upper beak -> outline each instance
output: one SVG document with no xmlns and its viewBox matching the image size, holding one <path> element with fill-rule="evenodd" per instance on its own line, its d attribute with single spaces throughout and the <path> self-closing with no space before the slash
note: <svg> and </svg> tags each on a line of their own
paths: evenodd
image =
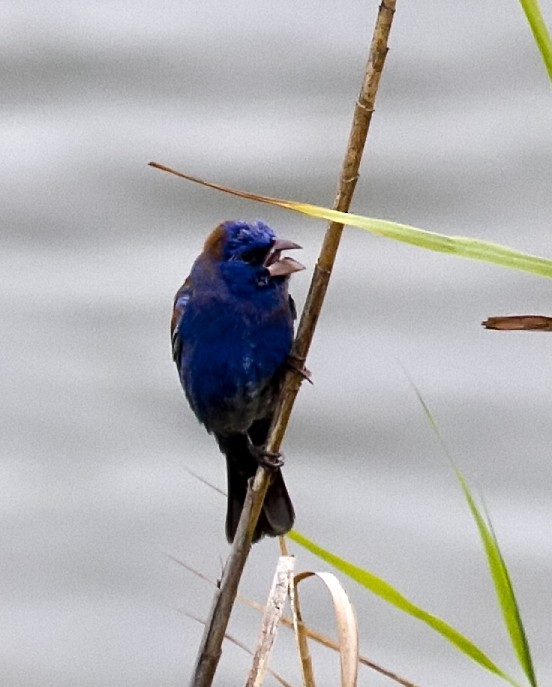
<svg viewBox="0 0 552 687">
<path fill-rule="evenodd" d="M 264 264 L 272 277 L 281 276 L 287 276 L 295 272 L 305 269 L 304 265 L 289 257 L 281 258 L 281 250 L 298 249 L 302 247 L 291 241 L 284 239 L 276 239 L 269 254 L 266 259 Z"/>
</svg>

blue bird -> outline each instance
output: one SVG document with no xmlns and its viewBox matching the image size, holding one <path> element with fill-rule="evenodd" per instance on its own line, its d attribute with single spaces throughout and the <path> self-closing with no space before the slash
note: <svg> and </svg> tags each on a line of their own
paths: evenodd
<svg viewBox="0 0 552 687">
<path fill-rule="evenodd" d="M 280 256 L 283 250 L 301 248 L 296 243 L 278 238 L 272 229 L 262 222 L 227 221 L 215 228 L 205 242 L 203 251 L 195 261 L 190 274 L 175 296 L 171 328 L 173 356 L 186 397 L 197 418 L 216 439 L 227 464 L 228 499 L 226 521 L 226 535 L 229 542 L 233 542 L 246 494 L 248 479 L 254 475 L 259 464 L 270 464 L 265 447 L 285 364 L 291 349 L 293 338 L 293 324 L 296 314 L 294 303 L 288 292 L 289 275 L 305 268 L 292 258 Z M 253 539 L 257 542 L 263 535 L 278 536 L 291 530 L 294 520 L 294 510 L 280 470 L 275 468 Z"/>
</svg>

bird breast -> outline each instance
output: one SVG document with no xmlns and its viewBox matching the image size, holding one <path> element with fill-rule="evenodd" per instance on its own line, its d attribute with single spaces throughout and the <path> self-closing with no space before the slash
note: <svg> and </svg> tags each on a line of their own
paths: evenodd
<svg viewBox="0 0 552 687">
<path fill-rule="evenodd" d="M 224 308 L 199 326 L 197 321 L 183 333 L 183 346 L 181 368 L 183 385 L 191 405 L 200 420 L 208 430 L 221 433 L 246 431 L 255 420 L 265 417 L 270 413 L 274 404 L 281 370 L 291 347 L 292 333 L 291 320 L 250 318 L 245 312 Z"/>
</svg>

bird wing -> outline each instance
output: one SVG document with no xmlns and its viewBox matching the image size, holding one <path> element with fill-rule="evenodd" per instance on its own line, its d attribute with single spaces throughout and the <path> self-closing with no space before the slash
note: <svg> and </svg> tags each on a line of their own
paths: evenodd
<svg viewBox="0 0 552 687">
<path fill-rule="evenodd" d="M 171 322 L 171 331 L 172 351 L 173 359 L 179 369 L 180 367 L 180 359 L 182 346 L 182 342 L 179 333 L 179 326 L 183 315 L 190 300 L 192 293 L 192 286 L 189 276 L 175 295 L 173 311 Z"/>
<path fill-rule="evenodd" d="M 297 318 L 297 311 L 296 306 L 294 300 L 291 295 L 288 296 L 289 302 L 289 308 L 292 316 L 292 320 L 295 321 Z"/>
</svg>

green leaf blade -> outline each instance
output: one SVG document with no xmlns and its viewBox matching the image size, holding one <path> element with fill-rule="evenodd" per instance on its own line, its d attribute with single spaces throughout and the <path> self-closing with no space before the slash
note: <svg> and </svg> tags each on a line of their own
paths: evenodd
<svg viewBox="0 0 552 687">
<path fill-rule="evenodd" d="M 536 676 L 528 642 L 514 590 L 512 581 L 489 518 L 485 518 L 478 508 L 466 480 L 451 456 L 441 434 L 439 427 L 429 408 L 417 387 L 405 371 L 427 419 L 430 424 L 450 463 L 463 492 L 465 498 L 480 535 L 483 545 L 498 601 L 503 617 L 506 628 L 519 663 L 529 682 L 532 687 L 537 687 Z"/>
<path fill-rule="evenodd" d="M 483 544 L 500 608 L 515 652 L 519 663 L 532 687 L 537 687 L 536 676 L 528 642 L 511 579 L 494 532 L 481 513 L 477 506 L 466 481 L 461 472 L 454 466 L 455 471 L 476 524 Z"/>
<path fill-rule="evenodd" d="M 552 82 L 552 41 L 539 6 L 538 0 L 519 0 L 528 21 L 536 43 L 542 57 L 550 79 Z"/>
<path fill-rule="evenodd" d="M 419 607 L 408 599 L 390 584 L 381 578 L 366 570 L 344 559 L 321 547 L 297 531 L 293 530 L 287 534 L 295 542 L 351 578 L 380 598 L 407 614 L 420 620 L 437 632 L 470 658 L 486 669 L 507 681 L 515 687 L 519 687 L 519 683 L 502 670 L 478 647 L 469 639 L 443 620 Z"/>
</svg>

